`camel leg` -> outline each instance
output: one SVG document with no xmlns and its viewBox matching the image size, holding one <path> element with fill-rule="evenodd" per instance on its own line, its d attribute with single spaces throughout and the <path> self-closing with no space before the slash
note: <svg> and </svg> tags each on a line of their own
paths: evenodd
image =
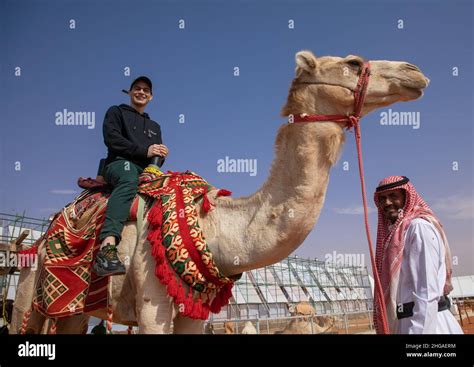
<svg viewBox="0 0 474 367">
<path fill-rule="evenodd" d="M 42 331 L 46 318 L 45 316 L 36 311 L 33 311 L 30 317 L 26 330 L 26 334 L 40 334 Z"/>
<path fill-rule="evenodd" d="M 174 321 L 173 334 L 203 334 L 204 320 L 197 320 L 182 316 L 178 315 Z"/>
<path fill-rule="evenodd" d="M 171 325 L 176 312 L 172 299 L 167 295 L 165 287 L 158 283 L 156 277 L 153 281 L 152 287 L 144 287 L 138 290 L 137 301 L 137 314 L 139 330 L 139 334 L 166 334 L 171 332 Z"/>
<path fill-rule="evenodd" d="M 24 310 L 14 305 L 12 313 L 12 317 L 11 322 L 9 326 L 9 333 L 12 334 L 18 334 L 21 327 L 24 314 Z"/>
<path fill-rule="evenodd" d="M 75 315 L 65 318 L 57 320 L 57 334 L 86 334 L 88 327 L 89 316 L 85 314 L 79 314 Z"/>
<path fill-rule="evenodd" d="M 176 308 L 171 297 L 168 296 L 165 286 L 161 284 L 155 275 L 155 262 L 150 253 L 148 248 L 142 251 L 137 251 L 134 257 L 134 262 L 141 262 L 140 266 L 134 266 L 134 275 L 136 287 L 136 308 L 137 320 L 140 334 L 163 334 L 170 333 L 173 319 L 176 315 Z"/>
<path fill-rule="evenodd" d="M 26 334 L 40 334 L 42 331 L 46 320 L 45 316 L 34 310 L 33 310 L 30 316 L 25 333 Z M 12 334 L 19 334 L 21 327 L 24 313 L 16 309 L 17 315 L 17 322 L 10 324 L 9 333 Z M 14 312 L 15 314 L 15 309 Z"/>
</svg>

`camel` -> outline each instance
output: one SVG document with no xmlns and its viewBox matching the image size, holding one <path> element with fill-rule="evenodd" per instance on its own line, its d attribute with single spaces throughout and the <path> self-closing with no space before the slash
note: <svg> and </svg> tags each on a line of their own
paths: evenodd
<svg viewBox="0 0 474 367">
<path fill-rule="evenodd" d="M 251 321 L 247 321 L 246 323 L 245 321 L 244 327 L 242 330 L 241 334 L 257 334 L 257 331 L 255 327 L 252 323 Z"/>
<path fill-rule="evenodd" d="M 335 317 L 314 317 L 312 316 L 308 318 L 306 317 L 299 319 L 292 319 L 284 329 L 280 331 L 275 332 L 275 334 L 319 334 L 327 332 L 334 327 L 335 323 Z"/>
<path fill-rule="evenodd" d="M 225 334 L 234 334 L 234 323 L 229 321 L 225 322 L 224 321 L 224 326 Z"/>
<path fill-rule="evenodd" d="M 310 303 L 306 301 L 303 301 L 296 304 L 290 305 L 289 307 L 289 311 L 292 316 L 305 315 L 315 315 L 315 311 L 313 307 Z"/>
<path fill-rule="evenodd" d="M 215 261 L 223 274 L 230 276 L 273 264 L 284 259 L 299 247 L 317 222 L 325 199 L 331 167 L 335 164 L 340 154 L 345 138 L 344 125 L 330 121 L 313 123 L 285 123 L 278 129 L 275 145 L 275 156 L 268 178 L 260 189 L 250 196 L 237 198 L 217 196 L 217 190 L 210 192 L 208 196 L 214 208 L 205 214 L 197 204 L 199 222 Z M 138 325 L 139 333 L 203 333 L 203 321 L 189 319 L 178 314 L 179 306 L 174 304 L 154 274 L 155 264 L 147 238 L 147 224 L 144 220 L 144 228 L 137 229 L 137 222 L 127 222 L 123 230 L 119 253 L 122 259 L 129 259 L 125 275 L 111 277 L 112 303 L 114 310 L 114 322 L 129 325 Z M 346 57 L 317 57 L 310 51 L 304 50 L 296 53 L 296 75 L 291 83 L 287 100 L 281 111 L 281 115 L 286 117 L 299 114 L 349 114 L 353 113 L 354 91 L 363 62 L 361 57 L 350 55 Z M 377 60 L 371 62 L 371 77 L 361 115 L 400 101 L 410 101 L 420 98 L 429 81 L 416 66 L 405 62 Z M 102 319 L 106 318 L 106 310 L 99 310 L 90 314 Z M 26 282 L 19 287 L 32 287 Z M 18 299 L 16 303 L 26 301 Z"/>
<path fill-rule="evenodd" d="M 334 317 L 326 316 L 315 316 L 316 313 L 312 305 L 308 301 L 303 301 L 289 306 L 289 311 L 292 316 L 303 316 L 297 319 L 292 319 L 283 330 L 275 332 L 275 334 L 315 334 L 327 332 L 329 330 L 334 326 L 335 322 Z"/>
<path fill-rule="evenodd" d="M 251 321 L 246 321 L 242 330 L 240 333 L 243 334 L 257 334 L 257 331 L 255 327 Z M 234 334 L 235 332 L 235 326 L 234 322 L 229 321 L 225 321 L 223 325 L 225 334 Z"/>
</svg>

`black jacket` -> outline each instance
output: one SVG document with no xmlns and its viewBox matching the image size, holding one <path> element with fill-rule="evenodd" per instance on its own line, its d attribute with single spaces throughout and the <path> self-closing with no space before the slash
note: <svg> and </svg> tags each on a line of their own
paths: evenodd
<svg viewBox="0 0 474 367">
<path fill-rule="evenodd" d="M 144 168 L 150 163 L 151 158 L 147 158 L 148 147 L 153 144 L 162 144 L 162 138 L 160 125 L 154 121 L 150 119 L 147 113 L 141 114 L 132 107 L 122 103 L 120 106 L 113 106 L 108 109 L 105 116 L 103 126 L 103 133 L 105 145 L 108 147 L 108 155 L 104 163 L 104 166 L 116 159 L 118 157 L 124 158 Z M 163 158 L 159 165 L 161 166 L 164 162 Z"/>
</svg>

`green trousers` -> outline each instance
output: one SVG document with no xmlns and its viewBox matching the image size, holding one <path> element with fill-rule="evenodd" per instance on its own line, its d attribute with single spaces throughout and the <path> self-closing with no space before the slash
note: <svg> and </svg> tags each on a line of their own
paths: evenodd
<svg viewBox="0 0 474 367">
<path fill-rule="evenodd" d="M 141 167 L 127 160 L 119 158 L 108 164 L 104 170 L 104 177 L 107 182 L 113 186 L 113 190 L 108 200 L 105 216 L 104 225 L 99 236 L 101 242 L 106 236 L 115 236 L 117 245 L 120 242 L 122 230 L 125 222 L 128 218 L 130 209 L 133 199 L 137 193 L 138 181 L 138 176 L 144 171 Z"/>
</svg>

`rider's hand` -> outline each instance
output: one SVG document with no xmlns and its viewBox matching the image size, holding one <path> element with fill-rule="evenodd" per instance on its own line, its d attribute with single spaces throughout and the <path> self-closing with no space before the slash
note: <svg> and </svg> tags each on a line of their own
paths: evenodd
<svg viewBox="0 0 474 367">
<path fill-rule="evenodd" d="M 161 144 L 153 144 L 148 147 L 147 157 L 150 158 L 154 156 L 159 156 L 166 157 L 168 154 L 168 149 L 165 145 Z"/>
<path fill-rule="evenodd" d="M 167 156 L 169 152 L 168 148 L 165 145 L 161 144 L 162 145 L 158 145 L 160 150 L 160 154 L 159 155 L 163 157 L 167 157 Z"/>
</svg>

